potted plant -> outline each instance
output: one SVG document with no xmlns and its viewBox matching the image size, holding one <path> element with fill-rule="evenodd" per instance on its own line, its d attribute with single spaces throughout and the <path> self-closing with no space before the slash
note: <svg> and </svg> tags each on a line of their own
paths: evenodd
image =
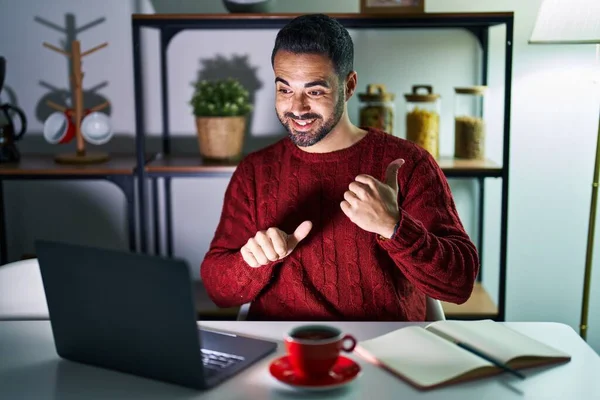
<svg viewBox="0 0 600 400">
<path fill-rule="evenodd" d="M 211 81 L 207 80 L 200 80 L 194 83 L 195 90 L 190 101 L 196 119 L 196 123 L 200 153 L 204 158 L 220 160 L 229 159 L 237 159 L 241 156 L 248 115 L 253 108 L 249 98 L 249 92 L 238 80 L 231 78 Z"/>
</svg>

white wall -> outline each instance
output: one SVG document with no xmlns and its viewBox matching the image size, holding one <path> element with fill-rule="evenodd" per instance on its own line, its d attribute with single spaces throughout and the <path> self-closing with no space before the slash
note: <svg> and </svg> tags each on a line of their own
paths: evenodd
<svg viewBox="0 0 600 400">
<path fill-rule="evenodd" d="M 507 310 L 508 320 L 549 320 L 567 323 L 578 330 L 589 203 L 600 90 L 588 83 L 594 64 L 594 46 L 533 46 L 526 44 L 541 0 L 520 1 L 427 0 L 428 12 L 515 11 L 508 257 Z M 112 102 L 111 115 L 118 136 L 106 147 L 112 151 L 132 151 L 134 125 L 130 13 L 141 12 L 225 12 L 220 1 L 111 0 L 103 3 L 54 0 L 51 8 L 42 0 L 0 1 L 0 26 L 0 53 L 8 59 L 6 85 L 16 93 L 18 103 L 30 118 L 29 132 L 19 148 L 26 151 L 56 152 L 41 139 L 42 121 L 35 118 L 37 103 L 48 91 L 38 83 L 41 79 L 57 86 L 67 86 L 66 59 L 40 45 L 44 40 L 58 45 L 64 35 L 33 20 L 37 16 L 63 26 L 66 13 L 73 13 L 79 26 L 105 16 L 105 22 L 79 34 L 84 50 L 107 40 L 110 46 L 84 59 L 85 86 L 109 81 L 99 92 Z M 476 83 L 478 52 L 475 41 L 466 31 L 409 31 L 370 32 L 353 30 L 360 91 L 370 82 L 385 83 L 397 96 L 397 134 L 403 136 L 404 93 L 415 83 L 430 83 L 443 98 L 442 153 L 452 154 L 452 87 Z M 125 201 L 117 188 L 105 182 L 10 182 L 5 183 L 10 260 L 18 259 L 23 253 L 32 252 L 34 238 L 49 237 L 126 249 Z M 187 31 L 176 36 L 169 49 L 170 117 L 175 149 L 193 153 L 197 152 L 193 120 L 187 103 L 200 61 L 220 54 L 229 59 L 235 54 L 246 55 L 262 86 L 256 91 L 256 107 L 248 147 L 258 147 L 283 134 L 273 111 L 273 80 L 269 57 L 276 31 Z M 175 255 L 186 259 L 194 266 L 199 266 L 217 223 L 227 178 L 174 179 L 173 191 Z M 494 28 L 491 36 L 488 153 L 494 160 L 501 161 L 504 29 Z M 157 148 L 161 124 L 156 33 L 144 33 L 145 100 L 150 148 Z M 496 296 L 499 241 L 500 181 L 488 180 L 483 279 L 488 289 Z M 358 12 L 358 1 L 278 0 L 276 12 Z M 477 240 L 476 189 L 470 182 L 451 180 L 460 214 L 470 234 Z M 600 299 L 599 271 L 594 277 L 589 342 L 600 350 L 600 307 L 594 305 Z M 349 104 L 352 120 L 357 121 L 358 99 L 354 97 Z M 0 95 L 3 101 L 9 100 L 7 90 Z"/>
</svg>

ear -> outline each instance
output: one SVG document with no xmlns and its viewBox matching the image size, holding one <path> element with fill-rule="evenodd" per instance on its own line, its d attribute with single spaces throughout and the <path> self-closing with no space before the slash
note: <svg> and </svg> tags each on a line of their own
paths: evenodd
<svg viewBox="0 0 600 400">
<path fill-rule="evenodd" d="M 357 75 L 356 71 L 351 71 L 346 78 L 345 83 L 345 101 L 349 101 L 350 97 L 351 98 L 355 91 L 357 86 Z"/>
</svg>

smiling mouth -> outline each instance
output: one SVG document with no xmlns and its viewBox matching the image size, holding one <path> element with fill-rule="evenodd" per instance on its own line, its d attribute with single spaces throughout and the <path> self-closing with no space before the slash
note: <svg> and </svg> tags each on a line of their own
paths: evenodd
<svg viewBox="0 0 600 400">
<path fill-rule="evenodd" d="M 302 131 L 309 130 L 312 126 L 316 120 L 317 119 L 305 120 L 301 120 L 291 119 L 292 123 L 294 126 L 295 130 Z"/>
</svg>

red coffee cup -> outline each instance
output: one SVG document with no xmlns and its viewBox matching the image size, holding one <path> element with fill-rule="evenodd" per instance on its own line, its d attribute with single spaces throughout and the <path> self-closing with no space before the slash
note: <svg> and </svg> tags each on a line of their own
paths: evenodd
<svg viewBox="0 0 600 400">
<path fill-rule="evenodd" d="M 286 336 L 284 341 L 289 356 L 290 362 L 297 376 L 302 377 L 316 379 L 326 376 L 330 372 L 337 361 L 341 351 L 352 352 L 356 345 L 357 341 L 352 335 L 344 334 L 336 327 L 325 325 L 302 325 L 291 330 Z"/>
<path fill-rule="evenodd" d="M 75 127 L 71 118 L 72 110 L 68 110 L 64 112 L 54 112 L 45 120 L 43 132 L 44 139 L 51 144 L 64 144 L 70 142 L 75 136 Z"/>
<path fill-rule="evenodd" d="M 73 122 L 75 111 L 72 109 L 68 109 L 63 112 L 54 112 L 44 121 L 43 136 L 46 141 L 51 144 L 65 144 L 70 142 L 76 135 L 75 126 Z M 84 117 L 90 114 L 90 110 L 85 109 L 83 112 Z"/>
</svg>

